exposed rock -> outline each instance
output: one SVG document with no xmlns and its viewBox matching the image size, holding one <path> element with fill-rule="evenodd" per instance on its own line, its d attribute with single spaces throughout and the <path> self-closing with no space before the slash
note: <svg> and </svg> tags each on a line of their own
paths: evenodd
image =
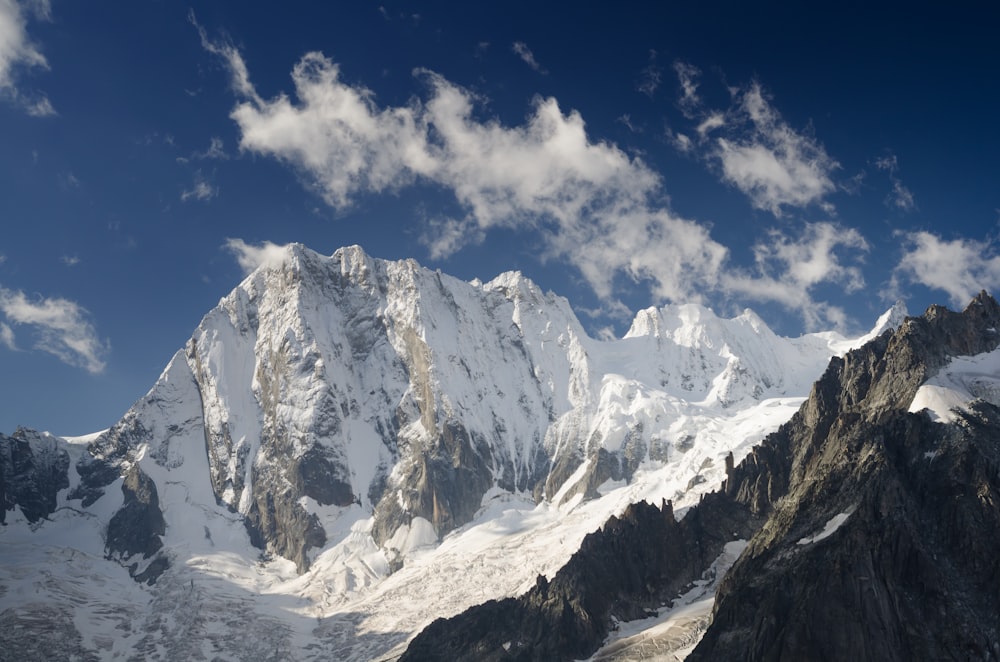
<svg viewBox="0 0 1000 662">
<path fill-rule="evenodd" d="M 70 463 L 68 453 L 59 447 L 55 437 L 19 427 L 11 437 L 0 434 L 0 524 L 6 523 L 6 512 L 18 507 L 30 524 L 47 517 L 56 510 L 58 492 L 69 487 L 68 471 Z"/>
<path fill-rule="evenodd" d="M 105 542 L 107 555 L 127 565 L 135 555 L 141 554 L 143 560 L 151 558 L 162 546 L 162 540 L 166 527 L 164 518 L 160 508 L 155 483 L 134 464 L 126 473 L 121 487 L 124 498 L 123 505 L 112 517 L 108 525 Z M 137 573 L 138 561 L 128 564 L 130 574 L 138 581 L 152 584 L 168 565 L 167 561 L 161 557 L 153 562 L 142 573 Z"/>
<path fill-rule="evenodd" d="M 727 478 L 720 491 L 707 496 L 680 521 L 647 505 L 634 506 L 585 539 L 580 551 L 549 582 L 540 577 L 536 587 L 520 598 L 489 602 L 448 620 L 438 619 L 413 640 L 403 660 L 509 660 L 576 659 L 593 654 L 617 620 L 635 619 L 668 600 L 706 569 L 727 540 L 752 536 L 750 545 L 721 583 L 712 623 L 690 660 L 829 660 L 1000 659 L 1000 568 L 995 551 L 1000 538 L 1000 407 L 978 402 L 953 425 L 934 424 L 926 414 L 906 413 L 918 387 L 952 357 L 992 351 L 1000 344 L 1000 306 L 983 292 L 960 314 L 936 307 L 831 364 L 797 414 L 737 466 L 727 458 Z"/>
<path fill-rule="evenodd" d="M 299 572 L 305 572 L 309 566 L 307 552 L 310 548 L 322 546 L 326 540 L 326 535 L 316 515 L 307 512 L 298 501 L 298 495 L 290 489 L 279 492 L 262 489 L 254 493 L 254 499 L 245 515 L 244 521 L 252 543 L 260 549 L 275 553 L 295 562 Z M 260 470 L 254 468 L 254 484 L 267 485 L 267 481 L 260 480 L 257 475 Z M 276 471 L 273 467 L 264 471 Z"/>
<path fill-rule="evenodd" d="M 980 294 L 961 315 L 933 306 L 922 318 L 910 319 L 897 331 L 833 363 L 798 416 L 783 431 L 795 453 L 790 490 L 720 585 L 713 623 L 690 660 L 742 659 L 755 660 L 831 659 L 894 660 L 999 659 L 993 643 L 1000 641 L 1000 569 L 994 549 L 1000 540 L 1000 408 L 979 402 L 954 425 L 935 424 L 924 414 L 906 413 L 919 385 L 951 357 L 995 350 L 1000 308 L 991 298 Z"/>
</svg>

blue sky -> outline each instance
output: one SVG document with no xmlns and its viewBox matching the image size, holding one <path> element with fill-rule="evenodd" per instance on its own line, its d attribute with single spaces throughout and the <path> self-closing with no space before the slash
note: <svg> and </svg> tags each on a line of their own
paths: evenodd
<svg viewBox="0 0 1000 662">
<path fill-rule="evenodd" d="M 324 254 L 355 242 L 376 258 L 410 258 L 468 280 L 518 268 L 542 286 L 568 297 L 592 335 L 622 334 L 636 309 L 673 301 L 700 301 L 726 316 L 751 306 L 779 333 L 865 328 L 898 297 L 915 313 L 936 302 L 960 308 L 973 293 L 998 286 L 1000 40 L 997 11 L 980 2 L 923 11 L 904 4 L 714 3 L 711 10 L 674 3 L 205 2 L 0 0 L 0 431 L 20 425 L 77 435 L 109 426 L 148 388 L 207 311 L 234 287 L 267 245 L 299 241 Z"/>
</svg>

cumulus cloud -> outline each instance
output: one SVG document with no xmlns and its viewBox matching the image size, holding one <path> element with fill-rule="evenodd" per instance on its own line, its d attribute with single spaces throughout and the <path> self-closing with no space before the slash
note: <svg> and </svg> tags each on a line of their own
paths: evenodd
<svg viewBox="0 0 1000 662">
<path fill-rule="evenodd" d="M 27 18 L 29 14 L 40 19 L 49 19 L 49 5 L 47 1 L 29 2 L 20 3 L 15 0 L 0 0 L 0 95 L 7 98 L 33 116 L 47 116 L 55 114 L 55 110 L 49 100 L 43 95 L 26 91 L 19 87 L 17 79 L 21 70 L 34 68 L 48 69 L 48 62 L 37 46 L 31 41 L 27 33 Z"/>
<path fill-rule="evenodd" d="M 414 74 L 425 83 L 426 95 L 401 106 L 380 106 L 370 89 L 343 81 L 339 66 L 320 53 L 308 53 L 293 67 L 294 98 L 283 94 L 263 100 L 254 89 L 239 51 L 211 43 L 209 50 L 225 58 L 240 98 L 230 115 L 240 129 L 240 149 L 273 157 L 291 165 L 334 209 L 348 208 L 362 195 L 395 190 L 414 183 L 431 184 L 451 193 L 462 211 L 456 217 L 434 217 L 424 222 L 422 239 L 435 259 L 446 257 L 500 228 L 538 235 L 539 257 L 571 263 L 610 310 L 615 308 L 614 282 L 622 277 L 644 284 L 661 300 L 699 301 L 711 293 L 733 292 L 779 302 L 810 316 L 809 288 L 824 279 L 847 283 L 855 273 L 834 258 L 824 271 L 819 263 L 824 241 L 833 241 L 827 252 L 864 243 L 855 232 L 833 239 L 819 228 L 800 238 L 773 235 L 771 248 L 760 248 L 761 272 L 729 277 L 729 249 L 712 238 L 708 227 L 669 210 L 659 174 L 612 143 L 592 140 L 578 111 L 564 111 L 554 98 L 537 97 L 524 123 L 513 126 L 481 116 L 480 98 L 431 71 L 419 70 Z M 774 134 L 790 133 L 767 105 L 746 101 L 758 124 Z M 784 276 L 777 269 L 796 270 L 792 282 L 805 289 L 797 298 L 787 293 L 770 294 L 767 290 Z M 784 136 L 785 151 L 776 157 L 782 169 L 803 154 L 794 134 Z M 705 132 L 729 127 L 729 117 L 711 120 Z M 692 103 L 698 99 L 693 77 L 685 93 Z M 235 244 L 229 249 L 243 256 L 246 244 Z M 756 185 L 775 197 L 765 183 Z M 733 141 L 733 149 L 749 147 Z"/>
<path fill-rule="evenodd" d="M 949 296 L 951 304 L 956 307 L 964 306 L 975 294 L 984 289 L 994 291 L 1000 290 L 1000 258 L 995 240 L 979 241 L 965 238 L 946 240 L 937 235 L 924 231 L 904 233 L 898 233 L 904 242 L 903 256 L 895 269 L 892 284 L 894 289 L 898 288 L 903 280 L 918 283 L 927 287 L 943 291 Z"/>
<path fill-rule="evenodd" d="M 777 217 L 784 206 L 803 207 L 821 200 L 836 188 L 830 176 L 839 166 L 812 137 L 796 132 L 783 120 L 764 95 L 760 86 L 755 81 L 749 88 L 738 95 L 737 115 L 749 119 L 748 130 L 743 136 L 727 139 L 718 137 L 713 155 L 721 163 L 724 180 L 734 185 L 749 197 L 754 207 L 771 211 Z"/>
<path fill-rule="evenodd" d="M 525 43 L 520 41 L 512 44 L 512 51 L 533 70 L 544 75 L 548 72 L 538 63 L 534 55 Z"/>
<path fill-rule="evenodd" d="M 61 298 L 45 298 L 30 300 L 23 292 L 10 290 L 0 287 L 0 311 L 7 321 L 0 330 L 0 338 L 7 347 L 14 347 L 14 332 L 10 325 L 28 327 L 34 335 L 34 347 L 54 355 L 66 364 L 83 368 L 94 374 L 102 372 L 105 367 L 105 358 L 110 348 L 108 342 L 100 340 L 86 310 L 74 302 Z"/>
<path fill-rule="evenodd" d="M 847 319 L 842 309 L 814 300 L 813 290 L 821 284 L 831 283 L 838 284 L 848 292 L 857 291 L 864 286 L 863 275 L 856 263 L 858 258 L 870 250 L 868 243 L 857 230 L 828 222 L 806 223 L 797 236 L 790 236 L 784 230 L 772 229 L 766 238 L 753 246 L 755 260 L 754 269 L 745 271 L 732 270 L 724 276 L 723 285 L 728 291 L 761 301 L 772 301 L 799 312 L 808 327 L 819 328 L 824 325 L 845 326 Z M 854 263 L 844 262 L 853 257 Z"/>
<path fill-rule="evenodd" d="M 730 106 L 723 110 L 706 108 L 698 93 L 699 69 L 678 61 L 674 67 L 680 83 L 679 107 L 688 119 L 693 120 L 696 140 L 683 133 L 668 134 L 672 143 L 681 151 L 695 153 L 718 170 L 723 181 L 735 187 L 748 197 L 752 205 L 780 217 L 787 206 L 801 208 L 814 204 L 833 210 L 823 199 L 836 188 L 831 175 L 840 166 L 811 135 L 794 130 L 779 114 L 756 81 L 743 88 L 731 88 L 732 100 Z"/>
<path fill-rule="evenodd" d="M 81 261 L 79 257 L 74 255 L 64 255 L 59 259 L 65 266 L 69 267 L 73 267 L 78 265 Z"/>
<path fill-rule="evenodd" d="M 408 107 L 379 109 L 374 102 L 374 95 L 364 87 L 345 84 L 340 79 L 338 66 L 319 53 L 308 53 L 297 63 L 292 73 L 298 104 L 283 95 L 268 101 L 261 100 L 251 88 L 249 97 L 233 109 L 231 116 L 241 128 L 241 149 L 274 156 L 296 168 L 323 196 L 330 205 L 339 208 L 347 207 L 358 191 L 378 192 L 397 188 L 412 180 L 415 175 L 429 172 L 436 167 L 426 145 L 426 130 L 419 109 Z"/>
<path fill-rule="evenodd" d="M 287 256 L 287 247 L 267 241 L 257 245 L 251 245 L 238 238 L 227 238 L 223 247 L 233 254 L 244 275 L 248 275 L 261 266 L 274 266 L 282 264 Z"/>
</svg>

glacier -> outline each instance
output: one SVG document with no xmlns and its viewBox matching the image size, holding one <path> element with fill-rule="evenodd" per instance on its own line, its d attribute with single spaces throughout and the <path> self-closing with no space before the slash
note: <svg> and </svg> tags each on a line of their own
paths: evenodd
<svg viewBox="0 0 1000 662">
<path fill-rule="evenodd" d="M 14 440 L 67 459 L 66 486 L 57 489 L 53 511 L 39 518 L 14 503 L 0 529 L 0 624 L 8 650 L 92 658 L 199 659 L 391 659 L 429 622 L 490 599 L 518 594 L 563 565 L 586 534 L 634 502 L 671 500 L 678 514 L 722 482 L 729 453 L 738 461 L 795 412 L 830 359 L 901 323 L 906 310 L 897 303 L 860 339 L 827 332 L 788 338 L 776 336 L 752 310 L 728 320 L 697 304 L 675 304 L 641 310 L 622 339 L 600 341 L 587 335 L 566 299 L 543 291 L 519 272 L 506 272 L 488 282 L 459 280 L 409 261 L 380 261 L 353 245 L 326 256 L 292 244 L 283 256 L 252 273 L 208 313 L 147 394 L 107 431 L 69 439 L 19 429 Z"/>
</svg>

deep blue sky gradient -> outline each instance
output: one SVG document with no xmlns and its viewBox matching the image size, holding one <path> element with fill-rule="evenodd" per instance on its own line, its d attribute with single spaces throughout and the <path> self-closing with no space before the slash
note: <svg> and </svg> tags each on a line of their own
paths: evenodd
<svg viewBox="0 0 1000 662">
<path fill-rule="evenodd" d="M 934 301 L 954 305 L 948 291 L 898 270 L 909 232 L 928 231 L 942 241 L 974 241 L 987 265 L 996 255 L 1000 178 L 997 102 L 1000 97 L 1000 11 L 984 3 L 962 3 L 932 10 L 901 3 L 447 3 L 437 2 L 279 3 L 127 1 L 88 3 L 53 0 L 47 16 L 15 2 L 30 41 L 48 67 L 11 64 L 9 86 L 0 88 L 0 289 L 37 303 L 56 298 L 78 305 L 106 350 L 103 370 L 87 371 L 38 348 L 40 327 L 1 314 L 17 349 L 0 345 L 0 431 L 24 425 L 63 434 L 82 434 L 109 426 L 148 388 L 201 319 L 243 276 L 225 240 L 301 242 L 324 254 L 356 242 L 377 258 L 411 258 L 462 278 L 490 279 L 505 269 L 520 269 L 543 287 L 568 297 L 590 328 L 624 333 L 630 320 L 597 296 L 571 261 L 543 257 L 541 230 L 501 229 L 447 257 L 433 259 L 423 238 L 428 219 L 465 214 L 448 187 L 422 180 L 392 192 L 357 191 L 349 208 L 331 207 L 295 166 L 266 154 L 240 149 L 241 129 L 229 115 L 238 102 L 226 61 L 204 48 L 189 11 L 212 42 L 236 47 L 261 98 L 294 97 L 291 69 L 306 52 L 319 51 L 339 65 L 342 82 L 370 89 L 379 109 L 428 101 L 429 85 L 414 69 L 428 69 L 476 97 L 475 120 L 514 128 L 526 123 L 536 98 L 556 98 L 563 114 L 580 113 L 590 142 L 614 145 L 662 177 L 659 205 L 711 229 L 711 237 L 728 248 L 733 266 L 753 265 L 751 246 L 773 228 L 794 235 L 805 223 L 827 221 L 859 232 L 871 247 L 856 265 L 864 277 L 864 287 L 846 294 L 843 282 L 820 283 L 810 294 L 847 312 L 847 332 L 866 328 L 900 295 L 915 314 Z M 699 92 L 705 108 L 732 107 L 731 88 L 744 90 L 756 80 L 787 128 L 819 145 L 839 165 L 828 173 L 836 188 L 809 204 L 783 207 L 781 215 L 753 206 L 746 193 L 723 179 L 718 161 L 678 150 L 670 135 L 693 132 L 693 120 L 682 113 L 677 61 L 701 70 Z M 809 329 L 800 312 L 776 302 L 708 291 L 704 301 L 726 316 L 752 306 L 777 332 L 792 336 Z M 665 303 L 643 282 L 619 273 L 613 299 L 631 310 Z M 969 275 L 975 287 L 996 288 L 997 270 L 981 269 Z M 56 114 L 33 117 L 24 100 L 47 98 Z M 894 182 L 912 194 L 914 206 L 904 209 L 892 201 Z M 518 41 L 528 47 L 543 71 L 534 70 L 512 50 Z M 660 83 L 648 94 L 638 90 L 649 70 L 659 71 Z M 213 193 L 205 199 L 182 196 L 200 181 Z M 213 139 L 219 139 L 225 159 L 205 155 Z M 892 173 L 876 164 L 890 157 L 898 164 Z"/>
</svg>

